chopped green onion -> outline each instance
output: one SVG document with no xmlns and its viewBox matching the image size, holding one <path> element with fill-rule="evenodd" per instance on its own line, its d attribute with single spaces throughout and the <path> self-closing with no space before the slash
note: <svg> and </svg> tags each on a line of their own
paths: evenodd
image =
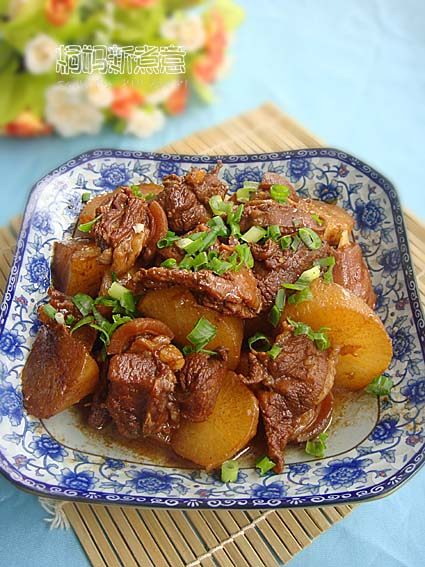
<svg viewBox="0 0 425 567">
<path fill-rule="evenodd" d="M 255 352 L 266 352 L 271 349 L 271 344 L 267 336 L 262 333 L 258 332 L 248 339 L 248 345 L 249 349 Z M 253 347 L 256 343 L 260 343 L 257 347 Z"/>
<path fill-rule="evenodd" d="M 194 259 L 192 256 L 188 255 L 187 254 L 179 264 L 179 268 L 182 269 L 190 270 L 192 268 Z"/>
<path fill-rule="evenodd" d="M 131 291 L 119 283 L 114 281 L 108 290 L 108 295 L 114 299 L 118 300 L 121 306 L 127 311 L 134 313 L 136 310 L 135 300 L 133 295 Z"/>
<path fill-rule="evenodd" d="M 249 243 L 256 243 L 260 240 L 266 236 L 267 232 L 264 228 L 257 226 L 253 226 L 246 232 L 241 236 L 242 240 Z"/>
<path fill-rule="evenodd" d="M 228 202 L 224 202 L 220 195 L 213 195 L 209 200 L 209 205 L 214 215 L 223 216 L 228 215 L 228 213 L 231 208 L 231 204 Z"/>
<path fill-rule="evenodd" d="M 267 352 L 267 355 L 271 357 L 274 361 L 275 360 L 282 350 L 282 347 L 278 345 L 274 344 Z"/>
<path fill-rule="evenodd" d="M 139 185 L 131 185 L 130 188 L 134 196 L 139 197 L 137 198 L 142 198 L 143 196 Z"/>
<path fill-rule="evenodd" d="M 73 315 L 69 314 L 68 314 L 65 320 L 66 324 L 66 325 L 71 326 L 75 321 L 75 317 Z"/>
<path fill-rule="evenodd" d="M 83 316 L 84 317 L 88 315 L 92 312 L 94 301 L 92 297 L 86 294 L 82 293 L 78 293 L 73 296 L 72 300 L 74 304 Z"/>
<path fill-rule="evenodd" d="M 282 250 L 288 249 L 292 242 L 292 237 L 289 235 L 287 235 L 280 238 L 279 243 Z"/>
<path fill-rule="evenodd" d="M 304 289 L 308 288 L 311 283 L 320 276 L 320 266 L 313 266 L 313 267 L 303 272 L 295 283 L 283 283 L 282 287 L 293 290 L 300 291 L 304 290 Z"/>
<path fill-rule="evenodd" d="M 197 238 L 193 239 L 189 237 L 182 238 L 177 241 L 176 244 L 179 248 L 183 249 L 186 253 L 190 255 L 194 254 L 199 251 L 203 248 L 205 239 L 208 234 L 207 232 L 197 233 L 202 235 Z"/>
<path fill-rule="evenodd" d="M 270 192 L 272 199 L 280 203 L 286 203 L 290 194 L 290 190 L 287 186 L 280 184 L 273 184 L 270 189 Z"/>
<path fill-rule="evenodd" d="M 223 220 L 220 216 L 216 216 L 214 217 L 208 221 L 207 225 L 215 231 L 216 231 L 217 236 L 224 236 L 222 237 L 228 236 L 228 230 Z"/>
<path fill-rule="evenodd" d="M 229 258 L 229 261 L 232 265 L 234 271 L 238 271 L 243 267 L 252 268 L 254 265 L 254 260 L 250 249 L 248 244 L 240 244 L 235 247 L 235 250 Z"/>
<path fill-rule="evenodd" d="M 148 202 L 153 200 L 154 198 L 155 200 L 156 194 L 152 192 L 149 193 L 144 196 L 144 197 L 147 202 L 148 200 Z"/>
<path fill-rule="evenodd" d="M 307 288 L 292 294 L 288 299 L 288 303 L 291 304 L 298 304 L 306 301 L 310 301 L 313 299 L 313 295 L 310 290 L 311 289 Z"/>
<path fill-rule="evenodd" d="M 322 226 L 324 224 L 324 220 L 320 218 L 317 214 L 313 213 L 314 214 L 311 214 L 312 219 L 320 226 Z"/>
<path fill-rule="evenodd" d="M 251 190 L 254 191 L 258 190 L 260 183 L 256 181 L 244 181 L 243 183 L 243 187 Z"/>
<path fill-rule="evenodd" d="M 258 183 L 257 182 L 256 187 L 251 187 L 247 186 L 247 182 L 245 182 L 243 188 L 238 189 L 236 192 L 236 197 L 238 202 L 242 202 L 244 203 L 249 201 L 251 197 L 251 193 L 253 193 L 257 191 L 258 187 Z"/>
<path fill-rule="evenodd" d="M 320 433 L 318 437 L 312 440 L 306 441 L 305 452 L 310 455 L 318 458 L 322 458 L 325 456 L 325 452 L 327 447 L 326 442 L 328 438 L 328 433 Z"/>
<path fill-rule="evenodd" d="M 45 304 L 43 307 L 43 310 L 46 315 L 50 318 L 54 319 L 57 312 L 57 311 L 54 307 L 49 304 Z"/>
<path fill-rule="evenodd" d="M 81 199 L 82 203 L 86 203 L 90 200 L 91 196 L 91 193 L 89 192 L 84 192 L 81 197 Z"/>
<path fill-rule="evenodd" d="M 324 327 L 319 328 L 318 331 L 314 331 L 310 326 L 305 323 L 301 322 L 297 322 L 289 318 L 287 320 L 289 324 L 293 327 L 293 331 L 295 336 L 304 335 L 308 337 L 312 341 L 313 341 L 318 349 L 319 350 L 323 351 L 330 347 L 330 342 L 326 332 L 328 329 Z"/>
<path fill-rule="evenodd" d="M 281 238 L 281 234 L 279 225 L 270 225 L 267 230 L 267 238 L 277 242 Z"/>
<path fill-rule="evenodd" d="M 293 239 L 291 244 L 291 248 L 294 252 L 298 250 L 299 244 L 300 246 L 301 240 L 300 238 L 297 233 L 297 235 L 295 235 Z"/>
<path fill-rule="evenodd" d="M 230 228 L 230 234 L 237 237 L 241 236 L 240 228 L 239 224 L 243 213 L 244 207 L 243 203 L 237 207 L 236 211 L 230 208 L 227 215 L 227 222 Z"/>
<path fill-rule="evenodd" d="M 389 395 L 394 384 L 393 383 L 392 379 L 385 375 L 381 375 L 374 378 L 370 384 L 365 388 L 365 391 L 376 396 L 380 396 Z"/>
<path fill-rule="evenodd" d="M 323 277 L 324 282 L 327 283 L 332 283 L 333 281 L 333 271 L 335 264 L 335 258 L 332 256 L 328 256 L 328 257 L 316 260 L 314 263 L 319 266 L 322 267 L 327 267 L 328 269 L 324 272 Z"/>
<path fill-rule="evenodd" d="M 263 458 L 258 459 L 255 465 L 255 466 L 260 472 L 260 476 L 263 476 L 268 472 L 273 469 L 276 465 L 276 463 L 274 462 L 266 456 L 261 457 Z"/>
<path fill-rule="evenodd" d="M 277 293 L 273 307 L 269 313 L 268 318 L 269 322 L 275 327 L 278 325 L 284 308 L 286 300 L 286 294 L 284 289 L 280 288 Z"/>
<path fill-rule="evenodd" d="M 168 258 L 159 265 L 162 267 L 164 267 L 170 269 L 176 267 L 177 263 L 176 259 L 174 258 Z"/>
<path fill-rule="evenodd" d="M 207 266 L 208 262 L 208 256 L 206 252 L 202 252 L 195 256 L 195 257 L 192 264 L 193 269 L 196 271 L 202 268 L 203 267 Z"/>
<path fill-rule="evenodd" d="M 111 273 L 111 278 L 112 282 L 113 282 L 117 281 L 118 277 L 117 279 L 117 275 L 113 270 Z"/>
<path fill-rule="evenodd" d="M 73 327 L 71 330 L 71 334 L 74 332 L 79 328 L 86 325 L 91 324 L 94 322 L 94 319 L 92 315 L 90 315 L 85 317 L 84 317 L 77 322 Z"/>
<path fill-rule="evenodd" d="M 204 317 L 201 317 L 186 338 L 193 345 L 195 352 L 199 352 L 202 349 L 216 336 L 217 332 L 217 327 Z"/>
<path fill-rule="evenodd" d="M 92 229 L 94 225 L 98 222 L 102 215 L 99 215 L 92 220 L 86 223 L 81 224 L 78 226 L 78 230 L 85 233 L 89 233 Z"/>
<path fill-rule="evenodd" d="M 322 242 L 318 234 L 313 230 L 309 228 L 305 227 L 298 230 L 298 234 L 301 239 L 306 246 L 311 250 L 316 250 L 320 248 L 322 244 Z"/>
<path fill-rule="evenodd" d="M 173 243 L 180 239 L 180 236 L 178 236 L 173 232 L 172 231 L 168 231 L 165 237 L 161 239 L 157 242 L 157 248 L 161 249 L 164 248 L 172 246 Z"/>
<path fill-rule="evenodd" d="M 233 268 L 233 264 L 215 257 L 210 260 L 209 261 L 208 268 L 212 271 L 217 275 L 221 276 L 222 275 Z"/>
<path fill-rule="evenodd" d="M 225 483 L 232 482 L 236 482 L 238 478 L 239 464 L 234 460 L 229 460 L 224 462 L 221 466 L 221 481 Z"/>
</svg>

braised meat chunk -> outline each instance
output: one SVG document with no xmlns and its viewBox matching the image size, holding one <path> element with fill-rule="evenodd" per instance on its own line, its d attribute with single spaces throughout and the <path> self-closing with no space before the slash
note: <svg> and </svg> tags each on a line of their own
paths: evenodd
<svg viewBox="0 0 425 567">
<path fill-rule="evenodd" d="M 300 276 L 305 271 L 312 267 L 316 260 L 329 256 L 331 252 L 330 248 L 325 242 L 318 250 L 310 250 L 301 243 L 295 252 L 290 248 L 282 250 L 278 243 L 268 239 L 264 245 L 257 244 L 253 245 L 251 249 L 255 260 L 254 273 L 261 294 L 262 304 L 262 312 L 269 311 L 275 300 L 277 292 L 283 283 L 294 283 Z"/>
<path fill-rule="evenodd" d="M 227 371 L 227 350 L 218 348 L 216 357 L 203 353 L 194 353 L 189 355 L 186 359 L 185 365 L 178 375 L 180 390 L 178 395 L 178 399 L 183 417 L 194 422 L 201 422 L 206 420 L 213 411 L 225 375 Z"/>
<path fill-rule="evenodd" d="M 174 394 L 176 383 L 176 378 L 169 366 L 161 361 L 157 353 L 144 352 L 144 354 L 128 353 L 113 356 L 110 361 L 108 377 L 109 381 L 109 391 L 106 406 L 119 432 L 124 436 L 130 438 L 136 438 L 141 436 L 154 437 L 163 442 L 169 442 L 171 433 L 178 425 L 179 413 Z"/>
<path fill-rule="evenodd" d="M 334 282 L 341 285 L 365 301 L 370 307 L 374 307 L 376 299 L 368 269 L 362 254 L 362 251 L 359 245 L 355 243 L 348 243 L 342 247 L 334 250 L 333 253 L 336 261 L 333 273 Z"/>
<path fill-rule="evenodd" d="M 310 339 L 304 335 L 295 336 L 290 326 L 284 323 L 281 333 L 277 336 L 275 344 L 282 349 L 274 360 L 265 353 L 249 353 L 249 375 L 243 380 L 249 384 L 256 384 L 258 389 L 258 397 L 264 422 L 270 458 L 276 463 L 276 471 L 281 473 L 283 466 L 283 451 L 294 431 L 298 418 L 319 404 L 329 393 L 333 385 L 337 356 L 334 350 L 320 351 Z"/>
<path fill-rule="evenodd" d="M 243 268 L 238 271 L 229 271 L 219 276 L 208 270 L 200 270 L 196 272 L 180 269 L 169 269 L 162 267 L 140 269 L 134 276 L 131 284 L 133 289 L 138 293 L 151 289 L 156 289 L 180 285 L 193 292 L 200 304 L 214 309 L 223 313 L 243 318 L 252 318 L 261 310 L 261 298 L 254 275 L 250 269 Z"/>
<path fill-rule="evenodd" d="M 198 225 L 207 221 L 212 216 L 208 204 L 209 199 L 214 195 L 219 195 L 224 197 L 227 191 L 227 187 L 223 182 L 219 180 L 217 173 L 219 168 L 215 167 L 210 173 L 203 170 L 194 168 L 190 172 L 183 176 L 171 175 L 167 176 L 163 179 L 164 189 L 159 195 L 157 199 L 160 204 L 165 211 L 170 229 L 179 234 L 184 234 L 194 229 Z"/>
<path fill-rule="evenodd" d="M 303 210 L 299 205 L 300 201 L 294 203 L 289 201 L 286 203 L 280 203 L 272 199 L 264 199 L 252 200 L 245 205 L 240 225 L 243 232 L 254 226 L 267 227 L 273 225 L 279 226 L 282 235 L 293 234 L 297 228 L 304 227 L 312 228 L 318 232 L 323 232 L 321 225 L 313 218 L 308 210 Z"/>
</svg>

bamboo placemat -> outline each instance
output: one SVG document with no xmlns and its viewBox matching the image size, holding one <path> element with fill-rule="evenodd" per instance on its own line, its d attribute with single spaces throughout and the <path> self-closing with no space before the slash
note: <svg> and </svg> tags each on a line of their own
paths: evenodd
<svg viewBox="0 0 425 567">
<path fill-rule="evenodd" d="M 159 567 L 200 566 L 240 567 L 275 566 L 287 562 L 315 538 L 352 511 L 351 505 L 291 510 L 217 511 L 207 510 L 177 511 L 153 510 L 67 503 L 63 508 L 93 567 Z M 322 142 L 269 103 L 252 111 L 165 147 L 163 151 L 174 153 L 194 153 L 211 154 L 268 152 L 321 146 Z M 425 226 L 408 211 L 405 216 L 413 259 L 422 300 L 425 301 L 425 253 L 422 246 L 425 241 Z M 15 218 L 8 227 L 0 228 L 0 292 L 5 289 L 21 218 Z"/>
</svg>

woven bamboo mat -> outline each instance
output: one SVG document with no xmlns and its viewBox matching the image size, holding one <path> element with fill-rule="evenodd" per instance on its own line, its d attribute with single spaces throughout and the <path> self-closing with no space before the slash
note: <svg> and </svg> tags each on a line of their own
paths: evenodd
<svg viewBox="0 0 425 567">
<path fill-rule="evenodd" d="M 166 511 L 66 503 L 64 510 L 89 559 L 94 567 L 147 567 L 186 566 L 255 567 L 263 565 L 271 567 L 287 562 L 315 538 L 352 511 L 349 505 L 332 507 L 274 511 L 199 511 Z M 163 148 L 166 152 L 211 154 L 268 152 L 319 146 L 323 143 L 271 104 L 266 104 L 250 112 Z M 404 212 L 422 300 L 425 301 L 425 226 L 410 213 Z M 0 228 L 0 292 L 5 287 L 21 219 L 15 218 L 8 227 Z"/>
</svg>

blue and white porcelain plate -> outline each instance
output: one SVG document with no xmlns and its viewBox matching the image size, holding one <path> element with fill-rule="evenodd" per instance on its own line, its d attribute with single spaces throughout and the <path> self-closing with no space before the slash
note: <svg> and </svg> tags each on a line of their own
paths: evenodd
<svg viewBox="0 0 425 567">
<path fill-rule="evenodd" d="M 410 478 L 423 463 L 425 454 L 425 329 L 399 201 L 393 186 L 375 170 L 348 154 L 332 149 L 311 149 L 269 154 L 212 157 L 157 154 L 116 150 L 98 150 L 83 154 L 64 164 L 41 180 L 33 189 L 28 202 L 11 274 L 0 312 L 0 471 L 17 486 L 43 495 L 65 499 L 174 508 L 234 508 L 299 507 L 359 501 L 385 495 Z M 389 372 L 395 384 L 391 397 L 379 400 L 363 393 L 354 394 L 347 399 L 332 425 L 326 459 L 313 459 L 299 449 L 291 448 L 286 453 L 287 465 L 283 474 L 260 477 L 254 469 L 240 468 L 237 483 L 223 484 L 215 475 L 196 470 L 160 466 L 146 459 L 141 462 L 130 449 L 112 445 L 87 434 L 79 425 L 74 412 L 68 411 L 45 421 L 27 415 L 22 404 L 20 375 L 38 329 L 37 308 L 45 300 L 50 278 L 50 262 L 53 243 L 70 235 L 81 207 L 81 197 L 84 192 L 101 193 L 125 184 L 161 180 L 165 174 L 184 172 L 194 165 L 208 166 L 218 159 L 223 162 L 222 174 L 232 191 L 248 180 L 259 181 L 265 171 L 281 173 L 289 178 L 300 194 L 327 201 L 336 201 L 355 216 L 357 238 L 362 247 L 370 269 L 377 298 L 377 310 L 393 342 L 394 355 Z"/>
</svg>

